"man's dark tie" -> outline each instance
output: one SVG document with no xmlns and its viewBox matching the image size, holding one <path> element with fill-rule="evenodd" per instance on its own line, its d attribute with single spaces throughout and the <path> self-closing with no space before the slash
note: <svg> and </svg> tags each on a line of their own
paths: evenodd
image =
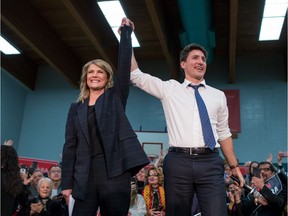
<svg viewBox="0 0 288 216">
<path fill-rule="evenodd" d="M 204 139 L 204 141 L 207 147 L 211 148 L 209 149 L 214 149 L 216 144 L 212 129 L 210 121 L 206 107 L 204 102 L 200 94 L 199 93 L 198 88 L 204 85 L 198 85 L 194 86 L 190 84 L 191 87 L 194 88 L 195 92 L 195 96 L 197 103 L 198 109 L 202 127 L 202 131 Z"/>
</svg>

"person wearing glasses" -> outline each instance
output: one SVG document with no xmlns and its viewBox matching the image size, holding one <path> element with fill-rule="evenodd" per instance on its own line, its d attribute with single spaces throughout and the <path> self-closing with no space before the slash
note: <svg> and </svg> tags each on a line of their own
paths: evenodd
<svg viewBox="0 0 288 216">
<path fill-rule="evenodd" d="M 58 165 L 52 165 L 48 170 L 48 177 L 52 180 L 53 184 L 52 192 L 51 196 L 52 198 L 58 195 L 61 191 L 61 186 L 60 188 L 61 180 L 61 167 Z"/>
<path fill-rule="evenodd" d="M 164 177 L 163 173 L 161 169 L 156 167 L 151 167 L 148 171 L 146 175 L 147 183 L 143 190 L 143 195 L 146 205 L 147 212 L 146 216 L 164 216 L 165 214 L 166 206 L 165 197 L 165 193 L 163 185 Z"/>
<path fill-rule="evenodd" d="M 261 170 L 260 177 L 253 176 L 252 181 L 257 190 L 253 193 L 248 194 L 245 198 L 241 200 L 242 204 L 242 210 L 245 215 L 270 216 L 282 216 L 284 209 L 287 204 L 287 177 L 286 180 L 286 185 L 280 178 L 279 173 L 273 165 L 269 161 L 260 162 L 258 168 Z"/>
</svg>

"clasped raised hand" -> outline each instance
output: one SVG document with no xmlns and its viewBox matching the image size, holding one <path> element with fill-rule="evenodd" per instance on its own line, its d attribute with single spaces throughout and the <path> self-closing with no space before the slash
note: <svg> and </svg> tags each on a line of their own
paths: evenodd
<svg viewBox="0 0 288 216">
<path fill-rule="evenodd" d="M 121 24 L 118 29 L 118 34 L 121 35 L 121 32 L 122 28 L 124 25 L 131 26 L 134 31 L 135 28 L 134 23 L 129 19 L 125 17 L 123 19 L 122 17 Z"/>
</svg>

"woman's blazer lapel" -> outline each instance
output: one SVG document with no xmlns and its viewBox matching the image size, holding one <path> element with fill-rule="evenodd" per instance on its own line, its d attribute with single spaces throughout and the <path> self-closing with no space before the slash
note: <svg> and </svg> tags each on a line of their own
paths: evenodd
<svg viewBox="0 0 288 216">
<path fill-rule="evenodd" d="M 79 122 L 81 128 L 87 142 L 88 145 L 90 143 L 89 140 L 88 122 L 88 99 L 86 99 L 83 104 L 80 102 L 78 107 L 77 110 L 77 115 Z"/>
</svg>

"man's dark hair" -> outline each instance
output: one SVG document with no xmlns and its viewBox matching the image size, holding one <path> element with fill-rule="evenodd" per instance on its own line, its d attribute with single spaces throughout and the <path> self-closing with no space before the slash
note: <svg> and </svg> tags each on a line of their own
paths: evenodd
<svg viewBox="0 0 288 216">
<path fill-rule="evenodd" d="M 192 50 L 198 50 L 202 51 L 204 55 L 206 58 L 207 60 L 208 54 L 208 53 L 205 48 L 198 44 L 192 43 L 193 44 L 189 44 L 184 47 L 180 53 L 180 64 L 182 61 L 186 61 L 187 58 L 189 54 Z"/>
<path fill-rule="evenodd" d="M 56 165 L 52 165 L 48 168 L 48 172 L 50 172 L 51 169 L 55 167 L 60 167 L 58 168 L 62 169 L 60 164 L 54 164 Z"/>
<path fill-rule="evenodd" d="M 272 172 L 277 172 L 277 171 L 273 165 L 272 163 L 271 165 L 271 163 L 267 161 L 262 161 L 264 162 L 260 162 L 258 166 L 259 168 L 261 164 L 262 165 L 268 164 L 270 167 L 269 167 Z"/>
</svg>

